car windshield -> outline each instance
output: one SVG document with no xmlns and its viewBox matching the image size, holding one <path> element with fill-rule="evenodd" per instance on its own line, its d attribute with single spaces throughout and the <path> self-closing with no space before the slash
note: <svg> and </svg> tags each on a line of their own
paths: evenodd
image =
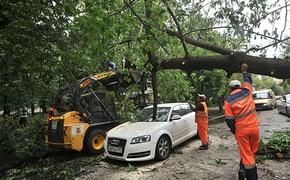
<svg viewBox="0 0 290 180">
<path fill-rule="evenodd" d="M 157 113 L 156 120 L 153 121 L 153 108 L 146 108 L 140 111 L 133 119 L 133 121 L 140 122 L 166 122 L 168 118 L 170 110 L 170 107 L 158 107 L 157 109 Z"/>
<path fill-rule="evenodd" d="M 257 100 L 258 99 L 269 99 L 270 98 L 270 94 L 266 92 L 263 92 L 259 93 L 254 93 L 253 95 L 253 99 Z"/>
</svg>

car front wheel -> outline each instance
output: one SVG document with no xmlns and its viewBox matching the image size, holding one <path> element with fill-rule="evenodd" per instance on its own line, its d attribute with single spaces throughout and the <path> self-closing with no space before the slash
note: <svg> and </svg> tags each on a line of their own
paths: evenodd
<svg viewBox="0 0 290 180">
<path fill-rule="evenodd" d="M 165 135 L 164 135 L 160 137 L 157 143 L 156 148 L 155 158 L 160 161 L 163 160 L 167 159 L 169 157 L 171 149 L 171 142 L 169 137 Z"/>
</svg>

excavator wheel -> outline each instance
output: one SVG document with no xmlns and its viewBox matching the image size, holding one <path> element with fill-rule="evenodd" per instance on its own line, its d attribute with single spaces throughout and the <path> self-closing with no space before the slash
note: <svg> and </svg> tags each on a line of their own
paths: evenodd
<svg viewBox="0 0 290 180">
<path fill-rule="evenodd" d="M 105 137 L 106 137 L 106 133 L 103 131 L 99 129 L 91 129 L 88 133 L 85 138 L 85 146 L 87 151 L 92 154 L 98 154 L 102 152 L 103 152 Z"/>
</svg>

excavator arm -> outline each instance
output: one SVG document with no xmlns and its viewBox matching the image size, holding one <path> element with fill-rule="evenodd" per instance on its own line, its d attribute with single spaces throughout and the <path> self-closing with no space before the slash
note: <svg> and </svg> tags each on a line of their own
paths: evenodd
<svg viewBox="0 0 290 180">
<path fill-rule="evenodd" d="M 107 100 L 105 104 L 103 97 L 104 92 L 102 93 L 102 85 L 108 91 L 116 91 L 120 89 L 124 89 L 133 84 L 139 83 L 141 81 L 140 72 L 131 69 L 129 72 L 129 76 L 125 75 L 125 73 L 117 71 L 108 71 L 92 75 L 77 81 L 77 82 L 70 85 L 66 85 L 65 88 L 61 88 L 56 99 L 56 104 L 58 111 L 62 112 L 73 111 L 79 111 L 81 116 L 87 121 L 91 123 L 95 119 L 93 113 L 94 105 L 97 104 L 101 107 L 101 111 L 105 112 L 111 121 L 115 121 L 115 111 L 111 110 L 114 103 L 107 103 L 112 100 Z M 92 98 L 94 99 L 92 102 Z"/>
</svg>

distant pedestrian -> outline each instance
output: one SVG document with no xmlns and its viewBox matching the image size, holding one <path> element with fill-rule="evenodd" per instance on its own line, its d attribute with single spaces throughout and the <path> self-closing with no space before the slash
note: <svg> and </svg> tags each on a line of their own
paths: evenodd
<svg viewBox="0 0 290 180">
<path fill-rule="evenodd" d="M 255 162 L 255 154 L 259 147 L 259 121 L 256 112 L 255 104 L 253 99 L 252 92 L 253 92 L 251 74 L 247 73 L 248 65 L 246 64 L 242 64 L 241 69 L 243 76 L 244 81 L 242 87 L 240 81 L 236 80 L 231 81 L 229 85 L 230 90 L 230 94 L 224 103 L 225 113 L 225 120 L 232 133 L 235 135 L 236 140 L 238 144 L 241 159 L 240 166 L 239 175 L 239 179 L 244 179 L 245 177 L 249 180 L 258 180 L 257 168 Z"/>
<path fill-rule="evenodd" d="M 209 148 L 208 143 L 208 109 L 206 103 L 206 96 L 203 94 L 198 94 L 198 95 L 197 99 L 198 103 L 196 107 L 195 121 L 197 124 L 197 128 L 200 141 L 201 139 L 202 145 L 198 148 L 201 150 L 206 150 Z"/>
<path fill-rule="evenodd" d="M 20 112 L 19 119 L 19 125 L 22 127 L 26 127 L 28 116 L 28 111 L 26 107 L 24 106 L 23 105 L 20 109 L 19 114 Z"/>
<path fill-rule="evenodd" d="M 57 111 L 55 104 L 52 104 L 48 112 L 48 118 L 50 118 L 56 116 L 58 114 Z"/>
<path fill-rule="evenodd" d="M 117 67 L 115 63 L 112 61 L 107 60 L 107 61 L 104 62 L 104 64 L 105 68 L 106 68 L 113 71 L 117 71 Z"/>
</svg>

